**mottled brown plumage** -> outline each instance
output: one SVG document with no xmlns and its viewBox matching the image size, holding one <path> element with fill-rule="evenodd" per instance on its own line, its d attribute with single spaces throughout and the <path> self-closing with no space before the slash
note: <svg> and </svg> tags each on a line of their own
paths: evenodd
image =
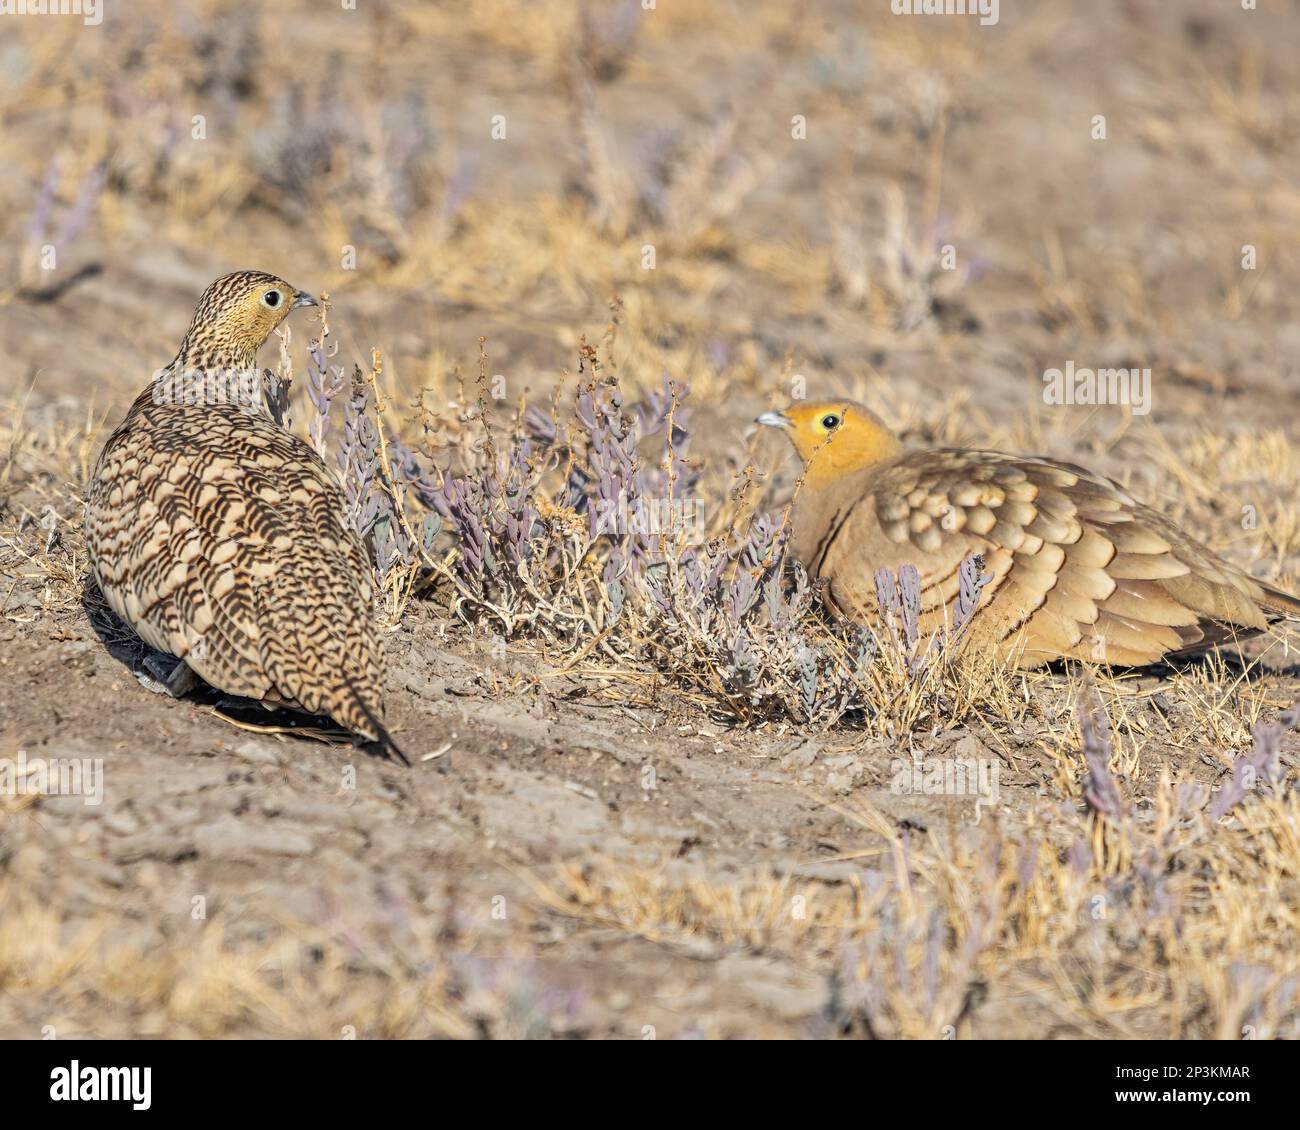
<svg viewBox="0 0 1300 1130">
<path fill-rule="evenodd" d="M 92 569 L 109 604 L 149 645 L 172 654 L 218 690 L 329 717 L 401 757 L 382 725 L 382 651 L 373 619 L 373 574 L 361 539 L 346 522 L 343 492 L 316 452 L 278 423 L 268 393 L 269 376 L 256 365 L 256 352 L 292 309 L 315 301 L 272 275 L 244 271 L 218 279 L 204 292 L 177 356 L 142 392 L 104 446 L 89 488 L 85 527 Z"/>
<path fill-rule="evenodd" d="M 1142 666 L 1253 636 L 1281 618 L 1300 618 L 1300 600 L 1255 579 L 1227 563 L 1117 485 L 1074 465 L 995 452 L 949 449 L 906 452 L 875 415 L 851 401 L 797 405 L 759 420 L 786 430 L 805 464 L 805 477 L 794 509 L 792 550 L 813 576 L 826 580 L 831 603 L 852 619 L 873 625 L 879 617 L 874 578 L 877 569 L 916 565 L 921 577 L 922 629 L 928 634 L 951 620 L 962 561 L 973 552 L 981 554 L 990 577 L 970 627 L 971 646 L 990 648 L 1024 668 L 1062 659 L 1090 660 L 1121 666 Z"/>
</svg>

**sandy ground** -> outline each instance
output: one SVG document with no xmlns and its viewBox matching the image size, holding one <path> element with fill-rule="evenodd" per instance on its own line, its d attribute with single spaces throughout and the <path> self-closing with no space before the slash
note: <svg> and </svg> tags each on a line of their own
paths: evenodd
<svg viewBox="0 0 1300 1130">
<path fill-rule="evenodd" d="M 820 732 L 783 719 L 748 727 L 665 685 L 575 676 L 525 634 L 494 647 L 492 629 L 456 618 L 442 590 L 411 601 L 388 635 L 390 721 L 416 765 L 396 768 L 345 747 L 237 728 L 201 701 L 170 701 L 143 688 L 86 616 L 80 500 L 99 443 L 154 368 L 168 360 L 200 290 L 221 271 L 254 265 L 331 296 L 342 361 L 382 348 L 393 389 L 445 403 L 487 339 L 491 371 L 535 402 L 566 384 L 580 336 L 601 338 L 615 293 L 625 306 L 613 353 L 629 387 L 689 378 L 699 458 L 723 481 L 754 457 L 775 503 L 788 494 L 793 461 L 748 423 L 804 376 L 812 391 L 865 396 L 913 442 L 959 442 L 1049 452 L 1114 476 L 1256 573 L 1296 589 L 1300 552 L 1295 224 L 1300 217 L 1296 12 L 1198 2 L 1004 5 L 999 25 L 892 17 L 887 5 L 669 4 L 641 14 L 627 46 L 613 29 L 583 40 L 573 5 L 498 1 L 473 5 L 370 4 L 363 14 L 140 3 L 93 29 L 24 26 L 0 42 L 0 234 L 0 402 L 0 757 L 103 759 L 103 804 L 76 797 L 0 798 L 0 1036 L 192 1036 L 1038 1037 L 1235 1036 L 1243 1023 L 1295 1036 L 1295 805 L 1210 830 L 1170 807 L 1181 785 L 1220 788 L 1253 723 L 1299 698 L 1300 673 L 1280 643 L 1258 671 L 1200 663 L 1107 688 L 1120 722 L 1115 765 L 1136 814 L 1172 830 L 1154 867 L 1083 808 L 1074 675 L 1056 673 L 1019 688 L 1023 714 L 877 738 L 847 722 Z M 1151 413 L 1044 406 L 1041 372 L 1064 363 L 1151 367 Z M 911 753 L 996 759 L 1000 802 L 981 814 L 967 797 L 898 795 L 889 763 Z M 665 213 L 648 212 L 645 154 L 673 130 L 703 170 Z M 901 208 L 907 240 L 954 243 L 963 269 L 924 283 L 917 322 L 889 223 Z M 332 162 L 295 173 L 292 138 L 330 129 L 341 118 Z M 54 156 L 58 187 L 42 228 L 38 202 Z M 208 114 L 209 141 L 185 141 L 196 113 Z M 443 227 L 461 167 L 475 174 Z M 40 245 L 58 243 L 59 267 L 40 272 Z M 359 249 L 358 271 L 338 269 L 343 247 Z M 80 201 L 101 161 L 106 184 Z"/>
</svg>

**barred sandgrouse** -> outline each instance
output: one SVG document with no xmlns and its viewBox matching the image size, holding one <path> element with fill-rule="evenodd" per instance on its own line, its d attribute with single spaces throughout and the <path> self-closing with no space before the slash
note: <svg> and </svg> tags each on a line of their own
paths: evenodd
<svg viewBox="0 0 1300 1130">
<path fill-rule="evenodd" d="M 973 554 L 981 555 L 988 578 L 970 624 L 970 646 L 986 647 L 1024 669 L 1066 658 L 1137 667 L 1249 638 L 1279 619 L 1300 619 L 1300 601 L 1224 561 L 1115 483 L 1072 464 L 989 451 L 950 449 L 907 451 L 876 415 L 855 402 L 801 403 L 757 421 L 784 429 L 806 467 L 792 515 L 792 551 L 814 577 L 824 579 L 830 604 L 851 619 L 874 626 L 880 617 L 874 573 L 913 564 L 920 574 L 922 633 L 951 622 L 963 562 Z"/>
<path fill-rule="evenodd" d="M 219 278 L 205 290 L 175 359 L 155 375 L 105 444 L 90 482 L 85 525 L 91 567 L 110 607 L 149 645 L 170 654 L 219 691 L 330 718 L 393 757 L 406 760 L 383 726 L 381 642 L 373 619 L 374 576 L 362 540 L 345 519 L 344 492 L 316 452 L 282 425 L 273 400 L 273 378 L 256 365 L 258 350 L 294 308 L 316 305 L 313 298 L 270 274 L 245 270 Z"/>
</svg>

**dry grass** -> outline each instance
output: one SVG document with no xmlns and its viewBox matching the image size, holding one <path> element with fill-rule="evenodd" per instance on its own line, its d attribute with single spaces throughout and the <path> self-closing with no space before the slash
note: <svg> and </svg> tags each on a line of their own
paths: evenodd
<svg viewBox="0 0 1300 1130">
<path fill-rule="evenodd" d="M 934 680 L 909 676 L 905 656 L 884 647 L 875 662 L 855 674 L 842 635 L 809 604 L 797 611 L 795 644 L 764 620 L 750 633 L 764 681 L 740 694 L 713 621 L 691 613 L 688 589 L 675 571 L 662 590 L 680 611 L 668 615 L 641 587 L 627 590 L 617 618 L 602 571 L 608 552 L 578 512 L 554 507 L 546 514 L 546 553 L 559 563 L 521 588 L 470 592 L 457 577 L 455 554 L 432 549 L 389 575 L 386 616 L 395 625 L 414 600 L 444 604 L 474 634 L 485 623 L 543 661 L 543 671 L 496 687 L 506 697 L 558 677 L 580 680 L 591 699 L 668 708 L 670 720 L 698 720 L 701 713 L 740 727 L 779 723 L 783 733 L 832 725 L 856 747 L 877 734 L 902 740 L 923 757 L 928 734 L 965 726 L 1005 753 L 1020 779 L 1041 780 L 1048 798 L 959 834 L 909 833 L 854 796 L 823 802 L 862 829 L 847 857 L 878 865 L 835 886 L 772 873 L 726 883 L 675 865 L 647 868 L 596 859 L 568 867 L 536 888 L 543 907 L 672 947 L 708 942 L 778 953 L 836 970 L 830 1030 L 903 1038 L 992 1035 L 970 1018 L 976 1001 L 985 1017 L 1027 1007 L 1050 1032 L 1089 1038 L 1289 1036 L 1300 1034 L 1294 945 L 1300 819 L 1294 792 L 1249 797 L 1222 823 L 1207 816 L 1210 787 L 1250 745 L 1250 728 L 1288 700 L 1254 669 L 1216 660 L 1171 673 L 1156 686 L 1094 670 L 1082 679 L 1012 673 L 971 655 L 934 665 Z M 364 976 L 342 958 L 302 961 L 307 942 L 290 932 L 261 952 L 226 952 L 218 935 L 205 935 L 203 951 L 138 961 L 97 951 L 92 937 L 64 938 L 53 908 L 30 907 L 11 915 L 0 945 L 0 981 L 46 1001 L 60 999 L 65 976 L 96 999 L 134 1003 L 140 1033 L 165 1020 L 167 1031 L 214 1036 L 249 1026 L 268 1032 L 325 1034 L 353 995 L 361 995 L 375 1035 L 467 1035 L 477 1031 L 441 980 Z M 48 617 L 75 607 L 84 567 L 75 484 L 95 423 L 42 431 L 20 421 L 0 438 L 55 514 L 43 526 L 31 502 L 9 515 L 2 533 L 7 575 L 41 580 L 41 606 L 6 618 Z M 1110 764 L 1130 806 L 1124 819 L 1109 820 L 1083 807 L 1078 705 L 1083 695 L 1098 695 L 1115 733 Z M 1193 489 L 1181 496 L 1189 511 L 1214 522 L 1207 504 L 1242 467 L 1209 432 L 1189 449 Z M 460 428 L 440 428 L 443 455 L 454 448 L 468 475 L 490 450 L 496 463 L 523 436 L 508 418 L 492 433 L 472 410 Z M 796 651 L 817 640 L 837 657 L 817 694 L 853 690 L 830 714 L 808 719 Z M 591 452 L 569 449 L 536 469 L 539 485 L 590 461 Z M 408 484 L 389 481 L 404 521 L 421 521 Z M 1290 456 L 1266 434 L 1256 444 L 1285 473 Z M 709 510 L 731 506 L 734 494 L 707 496 Z M 377 393 L 384 378 L 378 362 L 366 379 Z M 744 568 L 733 543 L 726 575 Z M 1157 769 L 1171 759 L 1201 771 Z"/>
<path fill-rule="evenodd" d="M 419 932 L 374 943 L 300 922 L 282 921 L 273 939 L 232 942 L 219 922 L 193 924 L 192 938 L 163 949 L 109 939 L 116 922 L 111 915 L 70 928 L 59 912 L 8 881 L 0 890 L 5 913 L 0 930 L 0 991 L 35 1019 L 28 1035 L 38 1039 L 46 1028 L 59 1038 L 151 1037 L 212 1039 L 238 1037 L 336 1039 L 417 1039 L 564 1036 L 571 1021 L 563 1009 L 549 1009 L 535 970 L 521 945 L 474 953 Z"/>
<path fill-rule="evenodd" d="M 987 37 L 958 21 L 906 22 L 835 5 L 835 19 L 808 20 L 784 4 L 663 5 L 646 14 L 559 0 L 390 5 L 360 26 L 299 3 L 244 11 L 198 0 L 91 37 L 68 21 L 16 26 L 1 99 L 0 326 L 11 360 L 0 385 L 0 620 L 48 643 L 84 631 L 81 493 L 106 428 L 165 353 L 197 285 L 229 266 L 265 266 L 333 297 L 331 363 L 360 372 L 380 432 L 380 486 L 409 550 L 382 578 L 384 628 L 393 632 L 434 618 L 452 649 L 501 636 L 527 669 L 480 679 L 501 700 L 577 686 L 571 697 L 714 727 L 734 742 L 827 738 L 864 759 L 864 781 L 879 784 L 879 759 L 928 751 L 963 730 L 1003 765 L 1008 804 L 973 828 L 955 802 L 925 829 L 868 803 L 869 784 L 817 801 L 858 829 L 843 883 L 765 867 L 736 879 L 674 861 L 564 860 L 534 879 L 540 909 L 677 950 L 700 943 L 780 954 L 835 981 L 828 1031 L 910 1038 L 1048 1033 L 1096 1038 L 1298 1036 L 1296 792 L 1259 790 L 1215 822 L 1206 807 L 1260 724 L 1297 697 L 1289 645 L 1137 679 L 1100 670 L 1016 675 L 976 656 L 946 656 L 918 680 L 889 646 L 863 665 L 859 639 L 792 588 L 775 547 L 754 542 L 756 515 L 779 524 L 794 487 L 792 469 L 746 423 L 796 382 L 865 400 L 912 443 L 971 444 L 1070 457 L 1117 477 L 1237 564 L 1293 590 L 1300 573 L 1300 480 L 1285 336 L 1300 265 L 1290 247 L 1300 201 L 1287 153 L 1300 112 L 1267 28 L 1187 63 L 1175 12 L 1105 26 L 1138 40 L 1139 74 L 1107 84 L 1103 63 L 1125 60 L 1106 36 L 1081 40 L 1066 3 L 1039 4 Z M 95 932 L 6 882 L 0 888 L 0 988 L 72 1030 L 93 1032 L 109 1004 L 128 1018 L 116 1032 L 333 1034 L 350 1011 L 369 1034 L 462 1036 L 561 1030 L 478 1000 L 464 967 L 396 968 L 295 923 L 258 948 L 210 932 L 198 949 L 106 949 Z M 690 394 L 666 407 L 696 414 L 685 453 L 643 428 L 632 447 L 654 497 L 699 504 L 703 543 L 673 523 L 636 546 L 654 566 L 623 578 L 608 569 L 628 540 L 595 535 L 568 482 L 601 479 L 599 442 L 578 415 L 582 395 L 626 418 L 661 390 L 665 373 Z M 430 509 L 388 458 L 397 442 L 413 450 L 430 479 L 523 484 L 540 532 L 525 569 L 465 572 L 450 521 L 426 542 Z M 1040 399 L 1043 365 L 1103 360 L 1107 350 L 1157 366 L 1157 412 L 1051 412 Z M 1127 811 L 1109 818 L 1087 807 L 1079 706 L 1099 701 L 1111 721 L 1110 764 Z M 311 440 L 302 349 L 323 327 L 306 323 L 285 344 L 299 432 Z M 1112 141 L 1082 158 L 1076 131 L 1099 103 L 1111 114 Z M 764 590 L 751 616 L 725 611 L 745 573 Z M 513 496 L 498 490 L 486 506 L 501 551 Z M 719 570 L 714 589 L 691 577 L 685 551 Z M 542 409 L 557 438 L 540 444 L 526 408 Z M 1244 242 L 1260 247 L 1261 272 L 1235 269 Z M 418 938 L 412 952 L 434 961 L 439 939 Z M 494 114 L 505 115 L 509 142 L 489 138 Z M 791 138 L 792 115 L 807 117 L 808 139 Z"/>
<path fill-rule="evenodd" d="M 839 886 L 769 874 L 721 887 L 677 864 L 648 870 L 598 861 L 565 871 L 546 901 L 569 914 L 653 940 L 687 945 L 702 940 L 834 962 L 838 971 L 829 1022 L 834 1030 L 906 1039 L 978 1038 L 996 1033 L 1005 1011 L 1027 1010 L 1035 1030 L 1057 1036 L 1094 1039 L 1296 1038 L 1300 1023 L 1294 944 L 1300 844 L 1295 793 L 1253 803 L 1228 824 L 1214 823 L 1204 813 L 1205 789 L 1162 772 L 1152 806 L 1115 825 L 1090 813 L 1057 807 L 1032 822 L 971 827 L 959 838 L 905 832 L 864 801 L 825 802 L 861 827 L 861 843 L 847 858 L 881 860 L 879 871 L 847 875 Z M 973 1004 L 997 1020 L 972 1021 Z"/>
</svg>

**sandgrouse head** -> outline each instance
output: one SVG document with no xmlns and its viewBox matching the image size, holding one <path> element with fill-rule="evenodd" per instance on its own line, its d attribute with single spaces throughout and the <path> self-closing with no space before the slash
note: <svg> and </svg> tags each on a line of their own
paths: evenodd
<svg viewBox="0 0 1300 1130">
<path fill-rule="evenodd" d="M 220 277 L 207 288 L 198 303 L 178 356 L 187 366 L 201 368 L 221 366 L 242 367 L 253 365 L 258 350 L 294 308 L 318 305 L 313 297 L 273 275 L 257 271 L 242 271 Z"/>
<path fill-rule="evenodd" d="M 757 418 L 758 423 L 783 429 L 807 469 L 808 479 L 834 479 L 890 459 L 901 452 L 901 445 L 879 417 L 864 406 L 852 401 L 796 402 L 782 412 L 769 412 Z"/>
</svg>

